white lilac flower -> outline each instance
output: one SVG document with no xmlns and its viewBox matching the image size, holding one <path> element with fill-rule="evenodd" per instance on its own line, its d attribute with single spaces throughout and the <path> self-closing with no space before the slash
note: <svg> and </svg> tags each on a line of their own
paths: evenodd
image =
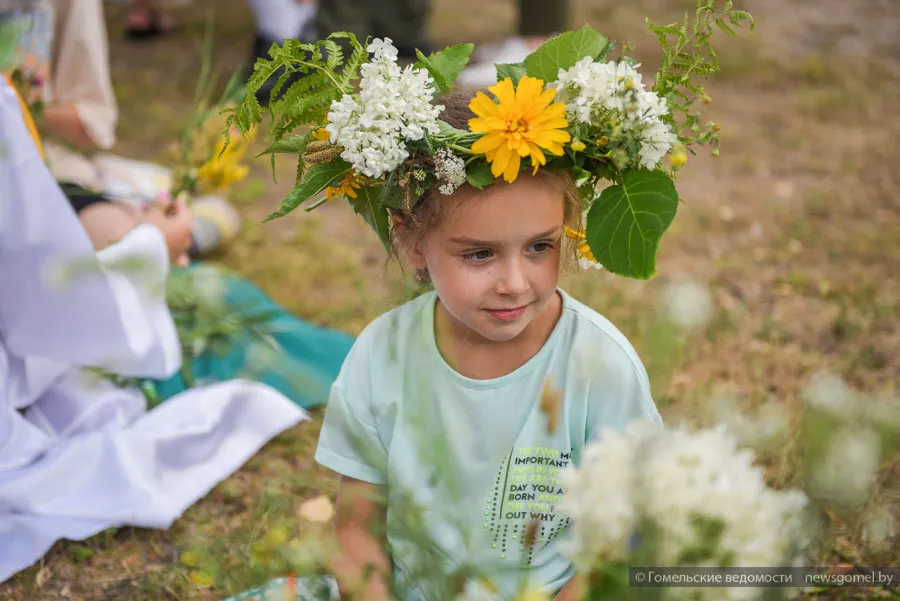
<svg viewBox="0 0 900 601">
<path fill-rule="evenodd" d="M 740 449 L 734 436 L 723 427 L 691 432 L 684 429 L 666 430 L 644 422 L 635 422 L 622 433 L 607 429 L 584 450 L 581 468 L 564 470 L 563 483 L 566 491 L 558 510 L 572 519 L 570 538 L 565 549 L 579 567 L 586 570 L 607 562 L 628 561 L 634 545 L 640 538 L 640 524 L 652 524 L 657 534 L 656 565 L 677 566 L 682 553 L 700 542 L 696 525 L 699 517 L 722 525 L 715 555 L 706 562 L 711 565 L 769 566 L 791 564 L 804 540 L 802 519 L 807 500 L 799 491 L 778 492 L 767 487 L 751 451 Z M 699 599 L 747 599 L 757 597 L 759 590 L 735 588 L 724 592 L 720 589 L 673 589 L 673 594 Z"/>
<path fill-rule="evenodd" d="M 443 147 L 437 151 L 435 158 L 435 174 L 441 184 L 438 190 L 444 195 L 449 195 L 466 182 L 465 165 L 464 161 L 453 153 L 449 148 Z"/>
<path fill-rule="evenodd" d="M 345 94 L 342 98 L 333 102 L 328 113 L 326 129 L 330 134 L 330 142 L 344 147 L 341 155 L 357 172 L 372 178 L 379 178 L 397 168 L 409 155 L 406 142 L 420 140 L 427 134 L 439 133 L 437 119 L 444 106 L 431 104 L 436 91 L 432 79 L 426 70 L 408 67 L 401 69 L 397 63 L 397 51 L 389 39 L 374 39 L 367 49 L 375 56 L 361 67 L 360 91 L 358 95 Z"/>
<path fill-rule="evenodd" d="M 598 262 L 585 258 L 579 258 L 578 263 L 579 267 L 583 270 L 595 269 L 600 270 L 604 270 L 604 266 Z"/>
<path fill-rule="evenodd" d="M 567 104 L 567 115 L 570 121 L 587 125 L 601 123 L 606 123 L 621 129 L 622 133 L 631 135 L 640 141 L 637 164 L 648 169 L 654 169 L 677 141 L 677 136 L 661 118 L 669 112 L 666 101 L 644 86 L 641 73 L 636 70 L 640 65 L 612 61 L 604 63 L 596 62 L 589 57 L 585 57 L 568 70 L 560 69 L 557 81 L 551 84 L 559 90 L 559 99 Z"/>
</svg>

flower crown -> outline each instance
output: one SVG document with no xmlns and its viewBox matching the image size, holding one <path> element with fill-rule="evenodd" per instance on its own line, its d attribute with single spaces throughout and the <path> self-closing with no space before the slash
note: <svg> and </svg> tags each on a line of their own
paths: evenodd
<svg viewBox="0 0 900 601">
<path fill-rule="evenodd" d="M 646 280 L 655 273 L 658 242 L 674 218 L 679 200 L 673 181 L 693 144 L 719 145 L 715 124 L 701 128 L 694 106 L 709 99 L 693 76 L 707 77 L 718 69 L 717 57 L 709 42 L 714 25 L 727 33 L 752 18 L 726 1 L 724 13 L 714 14 L 716 0 L 699 0 L 696 16 L 683 25 L 649 26 L 661 42 L 664 58 L 651 89 L 646 88 L 637 65 L 624 58 L 608 60 L 614 45 L 590 27 L 562 34 L 546 42 L 521 63 L 497 65 L 498 83 L 488 89 L 493 97 L 478 91 L 468 105 L 474 115 L 465 131 L 440 120 L 443 108 L 434 99 L 450 92 L 473 51 L 473 44 L 455 45 L 427 56 L 417 52 L 419 61 L 402 69 L 390 39 L 376 39 L 361 45 L 354 35 L 342 32 L 310 45 L 291 40 L 270 48 L 270 60 L 258 59 L 243 103 L 231 111 L 228 122 L 247 132 L 262 119 L 263 110 L 255 95 L 265 81 L 282 70 L 266 110 L 271 116 L 270 136 L 274 141 L 264 154 L 274 154 L 298 154 L 297 184 L 270 219 L 283 216 L 314 197 L 308 211 L 338 196 L 345 197 L 390 251 L 389 211 L 411 211 L 430 188 L 448 196 L 465 183 L 482 190 L 500 178 L 513 183 L 522 169 L 567 169 L 572 171 L 586 215 L 586 230 L 565 232 L 577 242 L 582 263 L 603 267 L 617 274 Z M 285 83 L 297 74 L 302 76 L 285 89 Z M 602 179 L 612 184 L 597 191 Z M 352 50 L 344 61 L 344 48 Z"/>
</svg>

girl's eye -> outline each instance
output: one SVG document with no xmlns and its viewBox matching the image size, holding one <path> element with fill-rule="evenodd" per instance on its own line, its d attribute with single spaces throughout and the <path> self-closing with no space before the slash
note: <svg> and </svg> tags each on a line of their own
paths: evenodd
<svg viewBox="0 0 900 601">
<path fill-rule="evenodd" d="M 485 249 L 480 249 L 465 254 L 464 258 L 468 260 L 479 261 L 483 261 L 489 259 L 492 255 L 492 251 Z"/>
<path fill-rule="evenodd" d="M 544 242 L 538 242 L 533 244 L 529 247 L 529 251 L 534 252 L 541 253 L 546 252 L 552 249 L 553 247 L 552 243 Z"/>
</svg>

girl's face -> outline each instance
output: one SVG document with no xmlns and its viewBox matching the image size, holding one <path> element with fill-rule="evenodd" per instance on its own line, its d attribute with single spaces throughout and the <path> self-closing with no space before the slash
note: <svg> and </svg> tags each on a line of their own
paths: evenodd
<svg viewBox="0 0 900 601">
<path fill-rule="evenodd" d="M 467 335 L 476 334 L 478 338 L 499 342 L 510 341 L 520 335 L 553 299 L 558 281 L 564 216 L 564 198 L 561 192 L 542 178 L 522 173 L 513 184 L 496 183 L 481 193 L 467 188 L 457 194 L 470 195 L 466 198 L 442 197 L 433 200 L 457 204 L 443 216 L 437 229 L 429 233 L 411 255 L 416 267 L 427 267 L 441 302 L 451 318 Z"/>
</svg>

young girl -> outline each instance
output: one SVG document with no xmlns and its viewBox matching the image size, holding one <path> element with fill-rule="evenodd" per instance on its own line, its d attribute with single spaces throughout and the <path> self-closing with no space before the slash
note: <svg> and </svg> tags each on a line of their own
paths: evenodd
<svg viewBox="0 0 900 601">
<path fill-rule="evenodd" d="M 567 240 L 578 240 L 573 255 L 617 274 L 646 279 L 654 273 L 657 244 L 679 206 L 671 171 L 660 162 L 680 139 L 670 125 L 676 122 L 663 97 L 646 88 L 632 63 L 605 60 L 611 46 L 589 27 L 550 40 L 521 64 L 498 66 L 498 83 L 489 88 L 494 97 L 450 92 L 473 46 L 460 44 L 401 69 L 391 40 L 375 40 L 366 48 L 342 34 L 310 51 L 286 46 L 276 61 L 259 61 L 255 69 L 264 75 L 292 56 L 313 80 L 298 90 L 316 89 L 315 94 L 269 107 L 278 141 L 303 124 L 313 128 L 271 147 L 299 149 L 302 179 L 272 218 L 286 214 L 304 202 L 344 196 L 388 247 L 393 246 L 434 289 L 374 320 L 356 340 L 333 387 L 315 459 L 341 476 L 335 521 L 339 550 L 328 566 L 337 579 L 327 581 L 331 593 L 381 601 L 390 598 L 441 601 L 458 597 L 510 599 L 526 590 L 530 598 L 578 599 L 573 566 L 561 549 L 570 522 L 555 509 L 565 493 L 561 471 L 580 462 L 587 443 L 604 428 L 623 429 L 635 419 L 660 423 L 643 366 L 626 338 L 608 321 L 557 287 Z M 366 63 L 318 60 L 335 40 L 350 40 L 356 57 L 372 55 Z M 261 121 L 259 107 L 247 101 L 234 116 L 244 130 Z M 321 581 L 302 579 L 295 593 L 305 599 Z M 613 184 L 598 194 L 595 189 L 604 178 Z M 582 202 L 590 207 L 581 230 Z M 442 102 L 432 102 L 438 89 L 446 95 Z"/>
<path fill-rule="evenodd" d="M 465 185 L 448 197 L 431 189 L 412 211 L 392 213 L 394 239 L 420 277 L 430 279 L 435 289 L 376 319 L 360 335 L 347 358 L 332 392 L 315 459 L 341 475 L 336 527 L 341 549 L 337 577 L 343 593 L 355 589 L 370 565 L 377 569 L 368 585 L 367 600 L 387 599 L 392 569 L 398 591 L 417 591 L 430 600 L 448 592 L 428 590 L 435 582 L 409 580 L 420 571 L 423 552 L 403 510 L 411 501 L 423 510 L 427 537 L 452 572 L 471 566 L 486 568 L 500 597 L 510 598 L 522 584 L 523 568 L 529 568 L 528 581 L 560 599 L 571 599 L 573 567 L 558 549 L 569 522 L 553 510 L 563 491 L 558 472 L 569 463 L 578 464 L 584 447 L 602 425 L 619 429 L 638 418 L 659 421 L 644 368 L 627 339 L 607 320 L 557 287 L 567 225 L 575 227 L 581 213 L 577 193 L 568 171 L 539 170 L 534 176 L 525 171 L 511 184 L 499 182 L 481 191 Z M 467 121 L 452 122 L 465 107 L 448 105 L 442 118 L 458 129 Z M 384 541 L 370 534 L 385 531 Z"/>
</svg>

